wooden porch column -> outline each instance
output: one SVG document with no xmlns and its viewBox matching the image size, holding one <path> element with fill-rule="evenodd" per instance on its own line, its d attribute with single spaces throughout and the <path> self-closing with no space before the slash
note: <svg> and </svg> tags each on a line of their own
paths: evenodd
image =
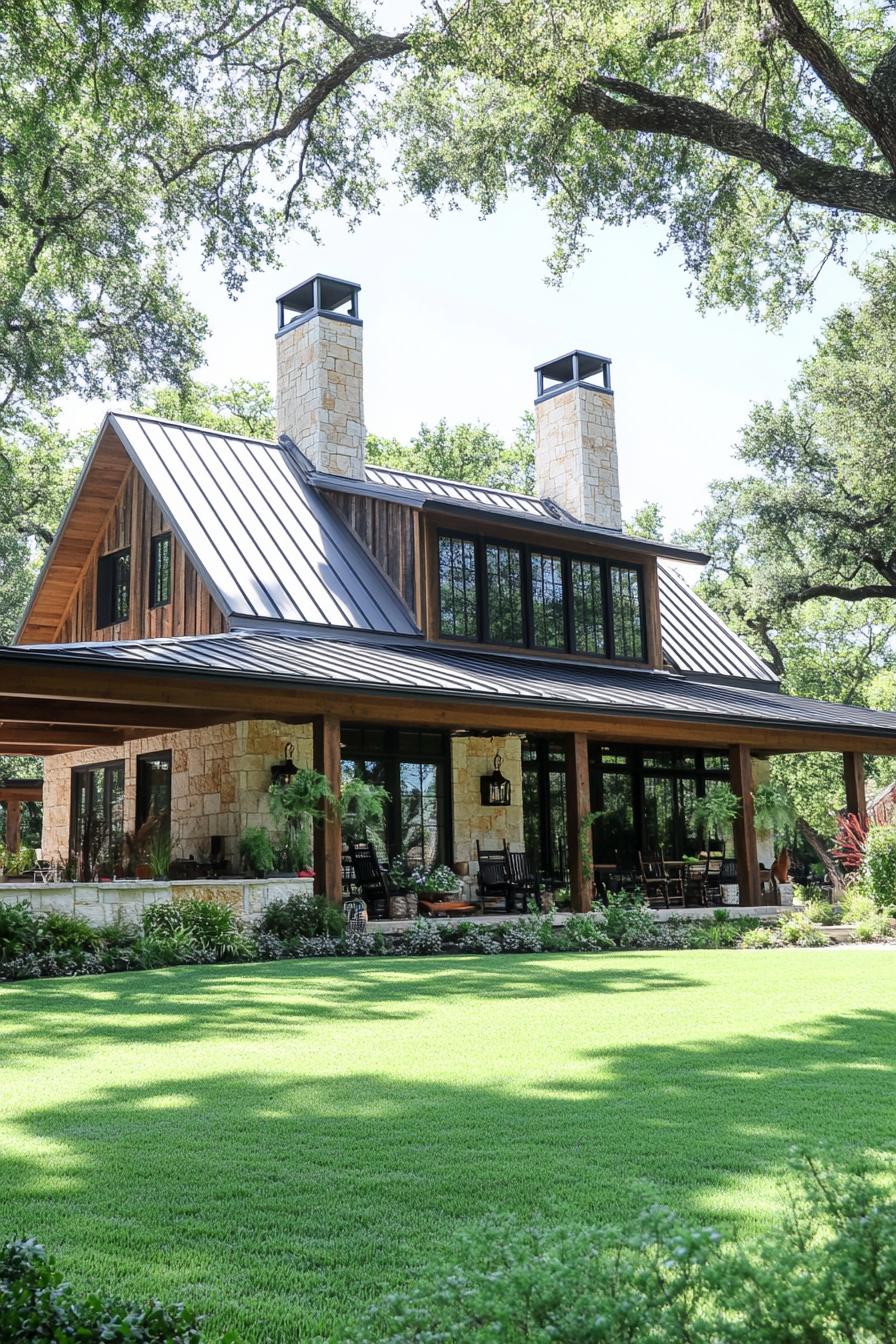
<svg viewBox="0 0 896 1344">
<path fill-rule="evenodd" d="M 593 896 L 593 880 L 590 871 L 586 874 L 583 869 L 584 849 L 582 831 L 582 820 L 590 811 L 590 785 L 588 755 L 588 739 L 583 733 L 568 734 L 565 740 L 567 824 L 567 844 L 571 906 L 574 911 L 590 912 Z M 590 844 L 587 848 L 587 856 L 590 857 Z"/>
<path fill-rule="evenodd" d="M 731 747 L 729 751 L 731 787 L 740 800 L 740 809 L 733 823 L 734 845 L 741 905 L 761 905 L 761 889 L 754 816 L 752 766 L 750 748 L 742 743 Z"/>
<path fill-rule="evenodd" d="M 329 805 L 323 824 L 316 826 L 314 832 L 315 891 L 325 894 L 334 904 L 340 903 L 342 895 L 342 846 L 341 821 Z M 323 715 L 313 719 L 313 767 L 325 775 L 334 794 L 338 797 L 341 789 L 340 720 L 332 715 Z"/>
<path fill-rule="evenodd" d="M 21 813 L 21 802 L 17 799 L 6 801 L 5 842 L 6 849 L 11 852 L 19 849 L 20 839 Z"/>
<path fill-rule="evenodd" d="M 866 814 L 866 806 L 864 757 L 862 753 L 850 751 L 843 753 L 843 759 L 846 805 L 846 812 L 863 818 Z"/>
</svg>

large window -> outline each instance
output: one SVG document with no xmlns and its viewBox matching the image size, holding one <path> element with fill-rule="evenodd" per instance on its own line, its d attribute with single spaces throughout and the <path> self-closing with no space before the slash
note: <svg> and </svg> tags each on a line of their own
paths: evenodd
<svg viewBox="0 0 896 1344">
<path fill-rule="evenodd" d="M 136 768 L 136 830 L 140 829 L 147 821 L 155 820 L 164 835 L 170 834 L 171 788 L 172 755 L 170 751 L 143 754 L 137 757 Z"/>
<path fill-rule="evenodd" d="M 166 605 L 171 601 L 172 538 L 170 531 L 155 536 L 151 539 L 150 558 L 150 581 L 149 606 L 154 608 Z"/>
<path fill-rule="evenodd" d="M 509 646 L 576 652 L 592 656 L 643 662 L 646 650 L 641 568 L 598 559 L 450 533 L 439 536 L 440 632 L 445 637 Z"/>
<path fill-rule="evenodd" d="M 126 548 L 100 557 L 98 562 L 97 577 L 97 627 L 101 628 L 127 620 L 130 607 L 130 549 Z"/>
<path fill-rule="evenodd" d="M 689 818 L 694 798 L 704 794 L 709 783 L 729 779 L 728 758 L 723 754 L 699 751 L 659 750 L 618 747 L 607 747 L 591 751 L 591 795 L 593 808 L 601 813 L 594 827 L 595 861 L 618 864 L 622 870 L 635 870 L 638 851 L 648 855 L 662 850 L 667 858 L 680 858 L 683 854 L 699 852 L 708 838 L 696 831 Z"/>
<path fill-rule="evenodd" d="M 532 738 L 524 741 L 522 747 L 523 815 L 525 848 L 530 858 L 544 877 L 555 882 L 568 881 L 565 752 L 563 743 L 545 738 Z"/>
<path fill-rule="evenodd" d="M 479 602 L 477 572 L 477 550 L 474 541 L 454 536 L 440 537 L 439 558 L 441 627 L 443 634 L 464 639 L 477 639 L 479 634 Z"/>
<path fill-rule="evenodd" d="M 383 786 L 390 796 L 382 832 L 369 836 L 384 861 L 405 852 L 413 864 L 449 862 L 451 854 L 450 815 L 450 762 L 448 737 L 441 732 L 380 728 L 345 724 L 342 728 L 342 776 L 344 780 L 357 776 Z"/>
<path fill-rule="evenodd" d="M 89 880 L 97 870 L 114 869 L 122 862 L 124 829 L 124 765 L 122 760 L 102 765 L 72 769 L 72 816 L 70 838 L 70 848 L 81 880 Z"/>
</svg>

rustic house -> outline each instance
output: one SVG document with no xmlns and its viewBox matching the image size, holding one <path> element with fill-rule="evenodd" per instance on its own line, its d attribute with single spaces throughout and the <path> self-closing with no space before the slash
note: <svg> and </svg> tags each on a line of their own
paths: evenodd
<svg viewBox="0 0 896 1344">
<path fill-rule="evenodd" d="M 763 843 L 755 834 L 751 793 L 773 752 L 842 751 L 850 811 L 863 808 L 862 753 L 896 753 L 896 715 L 783 696 L 770 669 L 696 597 L 676 567 L 706 561 L 700 553 L 627 535 L 622 530 L 610 359 L 577 349 L 536 368 L 536 494 L 527 496 L 373 466 L 366 462 L 359 286 L 319 274 L 277 300 L 278 439 L 273 444 L 117 411 L 106 415 L 27 607 L 15 646 L 0 650 L 0 750 L 44 756 L 44 859 L 77 853 L 86 825 L 98 825 L 111 846 L 153 813 L 166 818 L 176 858 L 236 870 L 242 829 L 268 823 L 271 772 L 287 751 L 324 771 L 336 789 L 351 772 L 383 783 L 391 797 L 383 843 L 421 860 L 477 865 L 477 846 L 524 848 L 545 881 L 568 884 L 574 909 L 591 902 L 591 873 L 582 864 L 583 818 L 594 811 L 593 858 L 602 869 L 634 873 L 644 852 L 680 855 L 697 849 L 689 805 L 716 781 L 728 781 L 742 803 L 734 825 L 736 880 L 745 905 L 763 901 Z M 343 880 L 340 826 L 332 815 L 320 836 L 316 880 L 336 900 Z M 506 786 L 494 802 L 483 783 L 496 771 Z"/>
</svg>

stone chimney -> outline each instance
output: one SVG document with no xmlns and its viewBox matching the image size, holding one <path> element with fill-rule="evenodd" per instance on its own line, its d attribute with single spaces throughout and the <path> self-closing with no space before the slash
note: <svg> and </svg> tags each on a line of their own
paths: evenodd
<svg viewBox="0 0 896 1344">
<path fill-rule="evenodd" d="M 278 298 L 277 365 L 277 434 L 287 434 L 318 470 L 363 480 L 365 439 L 362 375 L 362 324 L 357 312 L 360 285 L 317 274 Z"/>
<path fill-rule="evenodd" d="M 537 367 L 537 395 L 535 403 L 536 438 L 535 453 L 536 491 L 543 498 L 550 498 L 581 522 L 613 530 L 622 530 L 613 394 L 610 384 L 610 359 L 577 350 Z"/>
</svg>

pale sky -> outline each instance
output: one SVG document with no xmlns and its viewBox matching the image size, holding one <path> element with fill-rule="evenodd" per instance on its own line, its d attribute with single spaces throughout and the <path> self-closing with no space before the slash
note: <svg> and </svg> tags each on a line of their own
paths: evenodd
<svg viewBox="0 0 896 1344">
<path fill-rule="evenodd" d="M 536 393 L 533 366 L 577 346 L 612 358 L 623 507 L 626 516 L 646 498 L 661 501 L 669 527 L 686 527 L 705 499 L 708 481 L 732 472 L 732 449 L 752 401 L 782 397 L 801 357 L 809 352 L 823 315 L 857 292 L 847 271 L 832 269 L 820 280 L 816 307 L 791 320 L 783 332 L 769 332 L 735 311 L 699 314 L 675 249 L 656 255 L 660 232 L 650 224 L 595 233 L 591 254 L 558 291 L 546 284 L 550 234 L 541 211 L 526 199 L 516 198 L 484 222 L 471 210 L 449 211 L 433 220 L 419 204 L 405 204 L 395 198 L 352 233 L 338 219 L 322 225 L 322 244 L 296 236 L 284 250 L 281 267 L 251 276 L 238 299 L 230 301 L 214 269 L 202 270 L 194 249 L 183 257 L 182 274 L 190 297 L 209 318 L 211 330 L 200 378 L 219 383 L 237 377 L 274 381 L 275 295 L 318 270 L 361 283 L 367 427 L 380 435 L 408 439 L 424 421 L 482 421 L 508 436 Z M 98 422 L 103 406 L 65 402 L 64 423 L 76 430 Z"/>
</svg>

